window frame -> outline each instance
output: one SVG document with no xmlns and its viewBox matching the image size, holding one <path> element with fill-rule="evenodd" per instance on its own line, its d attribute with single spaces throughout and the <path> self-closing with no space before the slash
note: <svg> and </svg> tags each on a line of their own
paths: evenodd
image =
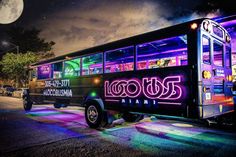
<svg viewBox="0 0 236 157">
<path fill-rule="evenodd" d="M 202 45 L 201 43 L 201 54 L 202 58 L 201 56 L 202 60 L 201 62 L 204 64 L 211 65 L 212 65 L 212 57 L 211 52 L 212 52 L 211 48 L 212 50 L 211 45 L 212 41 L 210 37 L 204 34 L 202 34 L 201 41 Z M 207 39 L 209 42 L 209 62 L 204 62 L 203 55 L 203 38 Z"/>
<path fill-rule="evenodd" d="M 135 61 L 136 63 L 135 58 L 136 52 L 135 47 L 137 46 L 133 45 L 128 45 L 130 46 L 126 46 L 114 49 L 108 50 L 103 52 L 104 54 L 104 64 L 103 68 L 104 66 L 103 73 L 104 74 L 116 73 L 127 72 L 133 71 L 137 70 L 135 68 L 135 63 L 136 65 Z M 122 50 L 127 48 L 132 48 L 133 53 L 132 57 L 133 55 L 133 69 L 128 71 L 124 71 L 110 72 L 106 72 L 106 59 L 107 53 L 111 53 L 118 50 L 122 49 Z"/>
<path fill-rule="evenodd" d="M 52 75 L 51 78 L 54 79 L 62 79 L 63 78 L 64 66 L 64 61 L 61 61 L 57 62 L 51 63 L 52 68 L 51 75 Z M 62 64 L 61 77 L 59 78 L 54 78 L 54 64 L 58 64 L 61 63 Z"/>
<path fill-rule="evenodd" d="M 66 60 L 63 61 L 63 78 L 69 79 L 68 78 L 76 78 L 81 76 L 82 74 L 81 69 L 82 71 L 81 63 L 82 65 L 82 58 L 83 57 L 80 56 L 76 57 Z M 71 77 L 67 76 L 67 77 L 65 75 L 65 62 L 67 61 L 71 61 L 76 59 L 79 59 L 80 61 L 79 70 L 80 68 L 79 75 L 80 76 L 69 76 Z"/>
<path fill-rule="evenodd" d="M 45 63 L 47 64 L 43 64 L 36 66 L 36 76 L 37 80 L 43 80 L 54 79 L 53 76 L 53 69 L 52 71 L 53 66 L 51 65 L 54 63 Z M 40 78 L 38 77 L 39 75 L 38 76 L 39 72 L 38 68 L 42 66 L 44 66 L 45 65 L 50 65 L 51 70 L 48 78 Z"/>
<path fill-rule="evenodd" d="M 81 75 L 79 76 L 86 76 L 95 75 L 99 75 L 104 74 L 103 63 L 104 58 L 102 57 L 104 57 L 103 53 L 105 53 L 101 51 L 101 52 L 87 54 L 85 55 L 78 56 L 78 58 L 81 58 L 81 66 L 80 64 Z M 102 72 L 100 73 L 94 74 L 90 74 L 84 75 L 83 72 L 83 58 L 95 55 L 99 55 L 97 54 L 101 54 L 102 58 L 101 64 L 102 64 L 101 68 L 102 66 Z"/>
<path fill-rule="evenodd" d="M 224 62 L 224 55 L 225 57 L 224 52 L 225 54 L 224 48 L 224 44 L 219 41 L 218 41 L 214 39 L 213 38 L 212 45 L 212 51 L 213 59 L 212 57 L 214 66 L 220 67 L 224 67 L 225 65 L 224 66 L 225 62 L 224 64 L 225 60 Z M 215 62 L 215 54 L 214 45 L 215 43 L 219 45 L 220 46 L 222 46 L 222 56 L 221 54 L 222 60 L 222 65 L 216 65 Z"/>
<path fill-rule="evenodd" d="M 138 50 L 137 50 L 139 45 L 151 43 L 157 41 L 166 40 L 170 38 L 173 38 L 182 36 L 186 36 L 186 41 L 187 41 L 186 45 L 187 51 L 186 49 L 187 54 L 186 52 L 187 58 L 187 64 L 185 65 L 173 66 L 161 67 L 162 70 L 164 68 L 177 67 L 188 66 L 189 64 L 189 50 L 190 52 L 189 47 L 188 40 L 189 36 L 188 38 L 189 35 L 187 33 L 185 34 L 179 34 L 172 36 L 168 36 L 164 38 L 157 39 L 152 41 L 148 41 L 143 43 L 139 43 L 135 44 L 135 63 L 136 61 L 135 65 L 136 71 L 145 70 L 147 70 L 154 69 L 152 68 L 138 69 Z M 153 68 L 155 69 L 160 69 L 160 68 Z"/>
<path fill-rule="evenodd" d="M 225 62 L 224 66 L 229 69 L 231 69 L 232 65 L 232 52 L 231 54 L 232 50 L 232 47 L 231 47 L 227 45 L 225 45 L 225 50 L 224 54 L 225 58 Z M 229 54 L 229 66 L 226 65 L 226 58 L 227 60 L 226 56 L 227 48 L 229 48 L 230 49 Z"/>
</svg>

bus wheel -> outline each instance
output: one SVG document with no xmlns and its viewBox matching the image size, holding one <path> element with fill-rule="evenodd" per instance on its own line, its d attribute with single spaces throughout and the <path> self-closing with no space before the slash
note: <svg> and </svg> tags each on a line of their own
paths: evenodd
<svg viewBox="0 0 236 157">
<path fill-rule="evenodd" d="M 53 104 L 54 108 L 58 108 L 57 109 L 61 108 L 61 104 L 55 103 Z"/>
<path fill-rule="evenodd" d="M 25 111 L 30 111 L 32 107 L 32 102 L 26 97 L 24 97 L 23 100 L 23 106 Z"/>
<path fill-rule="evenodd" d="M 86 105 L 85 110 L 85 115 L 86 121 L 89 126 L 89 127 L 94 128 L 98 128 L 106 126 L 108 123 L 107 113 L 104 111 L 102 109 L 97 103 L 90 103 Z"/>
<path fill-rule="evenodd" d="M 126 122 L 137 122 L 143 119 L 144 117 L 144 115 L 138 114 L 134 114 L 127 112 L 128 113 L 124 113 L 122 117 Z"/>
</svg>

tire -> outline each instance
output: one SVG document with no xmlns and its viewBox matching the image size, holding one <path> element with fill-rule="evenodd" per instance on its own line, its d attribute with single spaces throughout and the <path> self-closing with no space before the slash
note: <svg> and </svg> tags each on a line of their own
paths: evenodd
<svg viewBox="0 0 236 157">
<path fill-rule="evenodd" d="M 23 106 L 25 111 L 30 111 L 32 107 L 32 103 L 33 104 L 29 99 L 28 97 L 24 97 L 23 100 Z"/>
<path fill-rule="evenodd" d="M 124 113 L 122 117 L 126 122 L 137 122 L 143 119 L 144 117 L 144 115 L 138 114 L 134 114 L 127 112 L 128 113 Z"/>
<path fill-rule="evenodd" d="M 57 109 L 61 108 L 61 104 L 55 103 L 53 104 L 54 108 L 58 108 Z"/>
<path fill-rule="evenodd" d="M 99 104 L 93 101 L 86 104 L 85 111 L 85 117 L 86 121 L 90 128 L 95 128 L 95 129 L 103 127 L 107 125 L 108 123 L 108 117 L 106 112 L 104 111 L 103 110 Z"/>
</svg>

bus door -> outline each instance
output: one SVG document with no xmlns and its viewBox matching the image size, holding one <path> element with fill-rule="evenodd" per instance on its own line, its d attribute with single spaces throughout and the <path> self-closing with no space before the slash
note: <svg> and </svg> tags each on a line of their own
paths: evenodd
<svg viewBox="0 0 236 157">
<path fill-rule="evenodd" d="M 201 38 L 201 68 L 199 74 L 200 81 L 199 92 L 200 117 L 203 118 L 213 117 L 227 112 L 233 109 L 231 87 L 232 89 L 232 72 L 230 66 L 230 56 L 231 52 L 230 49 L 230 45 L 225 44 L 225 42 L 218 39 L 210 35 L 202 33 Z"/>
</svg>

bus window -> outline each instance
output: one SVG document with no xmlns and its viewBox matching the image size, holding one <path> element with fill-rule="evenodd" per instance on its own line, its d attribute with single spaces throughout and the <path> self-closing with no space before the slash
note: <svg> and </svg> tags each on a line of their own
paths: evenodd
<svg viewBox="0 0 236 157">
<path fill-rule="evenodd" d="M 165 39 L 155 41 L 143 44 L 137 45 L 137 68 L 138 70 L 145 69 L 159 68 L 166 67 L 181 66 L 186 65 L 188 64 L 187 55 L 187 38 L 186 34 L 181 36 L 173 37 Z"/>
<path fill-rule="evenodd" d="M 81 58 L 77 58 L 75 59 L 69 60 L 64 62 L 64 76 L 65 78 L 76 77 L 80 76 L 80 66 Z"/>
<path fill-rule="evenodd" d="M 58 78 L 62 78 L 62 74 L 63 64 L 62 62 L 57 62 L 59 63 L 54 63 L 53 66 L 53 78 L 57 79 Z"/>
<path fill-rule="evenodd" d="M 34 68 L 35 69 L 31 69 L 29 72 L 29 80 L 31 80 L 32 81 L 35 77 L 36 79 L 36 69 Z"/>
<path fill-rule="evenodd" d="M 231 49 L 231 48 L 226 46 L 225 59 L 225 65 L 228 69 L 229 68 L 231 67 L 231 63 L 230 65 L 231 61 L 230 63 L 231 59 L 230 55 Z"/>
<path fill-rule="evenodd" d="M 52 74 L 52 65 L 50 64 L 46 64 L 48 65 L 42 65 L 38 67 L 37 68 L 37 78 L 40 79 L 47 79 L 51 78 Z"/>
<path fill-rule="evenodd" d="M 203 36 L 202 39 L 202 55 L 203 63 L 207 63 L 210 64 L 210 40 L 207 36 Z"/>
<path fill-rule="evenodd" d="M 223 45 L 215 41 L 214 40 L 213 47 L 214 53 L 213 51 L 214 57 L 214 64 L 217 66 L 223 66 Z"/>
<path fill-rule="evenodd" d="M 88 75 L 97 74 L 101 74 L 103 71 L 103 66 L 102 53 L 97 53 L 99 54 L 96 54 L 88 56 L 82 58 L 82 75 Z"/>
<path fill-rule="evenodd" d="M 105 73 L 110 73 L 126 71 L 132 71 L 134 68 L 134 47 L 132 46 L 128 47 L 118 49 L 105 52 Z"/>
</svg>

